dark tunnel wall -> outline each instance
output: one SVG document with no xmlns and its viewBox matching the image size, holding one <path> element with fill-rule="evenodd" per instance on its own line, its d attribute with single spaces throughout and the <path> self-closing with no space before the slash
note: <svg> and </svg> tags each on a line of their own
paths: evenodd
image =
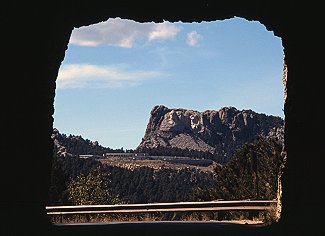
<svg viewBox="0 0 325 236">
<path fill-rule="evenodd" d="M 237 16 L 260 21 L 277 36 L 281 37 L 288 69 L 286 90 L 287 96 L 284 108 L 286 125 L 285 143 L 287 154 L 287 162 L 282 181 L 283 189 L 282 216 L 279 222 L 265 228 L 243 231 L 236 229 L 194 225 L 188 225 L 162 227 L 154 224 L 140 227 L 128 225 L 122 229 L 143 234 L 159 228 L 162 235 L 167 235 L 173 228 L 176 235 L 187 234 L 192 235 L 204 232 L 225 235 L 230 232 L 241 235 L 245 232 L 252 234 L 294 233 L 298 235 L 323 235 L 324 231 L 321 224 L 324 223 L 324 158 L 323 138 L 324 128 L 322 116 L 322 109 L 324 101 L 322 63 L 324 47 L 322 42 L 320 12 L 322 8 L 310 2 L 298 2 L 255 1 L 240 2 L 230 1 L 193 1 L 177 5 L 175 1 L 153 1 L 148 3 L 143 1 L 84 1 L 50 1 L 42 3 L 27 2 L 23 3 L 4 3 L 2 9 L 3 42 L 2 58 L 3 64 L 2 106 L 3 128 L 1 186 L 1 235 L 34 235 L 40 232 L 62 234 L 67 231 L 61 227 L 59 231 L 48 223 L 45 213 L 45 205 L 51 167 L 52 141 L 50 137 L 52 132 L 55 91 L 55 80 L 73 28 L 91 24 L 106 20 L 110 17 L 118 17 L 131 19 L 141 22 L 166 20 L 171 21 L 196 22 L 214 20 L 220 20 Z M 94 231 L 118 234 L 122 232 L 121 227 L 97 227 Z M 73 232 L 86 229 L 75 228 Z"/>
</svg>

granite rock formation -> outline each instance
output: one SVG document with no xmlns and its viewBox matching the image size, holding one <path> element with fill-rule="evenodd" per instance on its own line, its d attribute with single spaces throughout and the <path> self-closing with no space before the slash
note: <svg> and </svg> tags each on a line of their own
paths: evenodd
<svg viewBox="0 0 325 236">
<path fill-rule="evenodd" d="M 224 107 L 219 110 L 207 110 L 203 112 L 178 108 L 179 109 L 170 109 L 162 105 L 157 105 L 151 110 L 150 117 L 145 133 L 144 137 L 136 150 L 140 152 L 160 148 L 172 148 L 185 149 L 211 153 L 218 162 L 226 162 L 232 156 L 236 149 L 240 148 L 243 144 L 253 142 L 257 136 L 262 135 L 267 136 L 271 134 L 279 135 L 278 130 L 283 130 L 284 125 L 284 121 L 281 117 L 256 113 L 251 110 L 238 110 L 234 107 Z"/>
</svg>

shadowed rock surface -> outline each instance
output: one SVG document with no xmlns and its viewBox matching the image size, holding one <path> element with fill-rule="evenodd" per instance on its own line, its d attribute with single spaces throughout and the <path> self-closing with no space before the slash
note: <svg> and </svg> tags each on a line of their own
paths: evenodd
<svg viewBox="0 0 325 236">
<path fill-rule="evenodd" d="M 325 133 L 324 119 L 321 113 L 325 98 L 323 82 L 323 60 L 318 60 L 324 52 L 323 25 L 323 9 L 321 1 L 190 1 L 180 5 L 173 1 L 70 1 L 23 1 L 19 2 L 3 1 L 2 33 L 4 42 L 2 74 L 6 75 L 3 81 L 2 105 L 3 123 L 2 166 L 6 171 L 1 171 L 1 206 L 2 220 L 1 235 L 153 235 L 191 235 L 319 235 L 323 231 L 325 202 L 324 181 L 324 140 L 321 134 Z M 47 194 L 50 183 L 50 174 L 53 151 L 53 142 L 52 138 L 55 89 L 55 81 L 69 41 L 73 28 L 101 22 L 111 17 L 120 17 L 142 22 L 156 22 L 171 21 L 196 22 L 228 19 L 237 16 L 250 20 L 257 20 L 276 36 L 281 38 L 285 56 L 286 73 L 284 77 L 285 91 L 284 103 L 285 125 L 285 150 L 287 154 L 287 161 L 281 181 L 283 188 L 281 194 L 281 219 L 269 227 L 245 227 L 217 225 L 213 223 L 176 223 L 156 222 L 145 224 L 110 224 L 53 226 L 49 224 L 45 209 Z M 26 129 L 33 138 L 26 138 Z"/>
</svg>

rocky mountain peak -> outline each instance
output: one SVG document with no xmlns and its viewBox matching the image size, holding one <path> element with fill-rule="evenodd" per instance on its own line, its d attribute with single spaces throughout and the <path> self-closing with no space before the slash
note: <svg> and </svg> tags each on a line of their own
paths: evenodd
<svg viewBox="0 0 325 236">
<path fill-rule="evenodd" d="M 175 148 L 193 150 L 208 152 L 216 156 L 217 159 L 228 160 L 237 148 L 240 148 L 243 144 L 253 142 L 258 135 L 268 135 L 274 128 L 283 127 L 285 121 L 280 117 L 257 113 L 251 110 L 239 110 L 234 107 L 223 107 L 218 110 L 207 110 L 202 112 L 198 111 L 179 108 L 170 109 L 162 105 L 157 105 L 150 111 L 150 117 L 144 137 L 137 149 L 139 151 L 146 151 L 157 148 Z"/>
</svg>

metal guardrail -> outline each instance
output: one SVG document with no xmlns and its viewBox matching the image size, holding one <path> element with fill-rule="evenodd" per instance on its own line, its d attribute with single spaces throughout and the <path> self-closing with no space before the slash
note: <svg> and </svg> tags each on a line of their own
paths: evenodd
<svg viewBox="0 0 325 236">
<path fill-rule="evenodd" d="M 104 205 L 88 205 L 66 206 L 47 206 L 46 209 L 47 215 L 65 215 L 88 214 L 99 214 L 122 213 L 141 213 L 164 212 L 181 212 L 224 211 L 266 211 L 271 209 L 277 202 L 276 200 L 251 200 L 229 201 L 219 200 L 217 201 L 195 202 L 186 202 L 164 203 L 133 204 Z"/>
</svg>

